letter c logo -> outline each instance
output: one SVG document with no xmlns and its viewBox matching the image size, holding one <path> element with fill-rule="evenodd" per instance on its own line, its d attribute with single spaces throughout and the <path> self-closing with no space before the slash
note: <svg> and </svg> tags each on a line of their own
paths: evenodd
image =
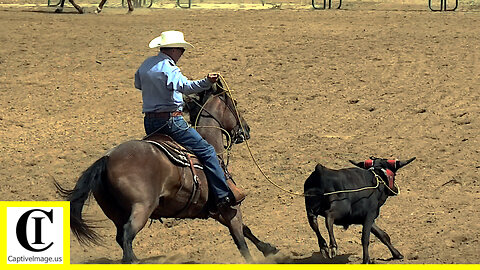
<svg viewBox="0 0 480 270">
<path fill-rule="evenodd" d="M 49 248 L 53 245 L 53 241 L 44 248 L 36 248 L 32 247 L 27 238 L 27 225 L 30 215 L 34 212 L 40 212 L 44 214 L 49 219 L 52 224 L 53 222 L 53 209 L 48 212 L 40 209 L 33 209 L 24 213 L 19 219 L 17 224 L 16 229 L 17 238 L 20 244 L 26 249 L 33 252 L 40 252 L 45 250 Z M 35 240 L 32 244 L 38 245 L 39 244 L 44 244 L 42 241 L 42 235 L 41 231 L 42 225 L 42 221 L 45 217 L 31 217 L 34 221 L 35 235 Z"/>
</svg>

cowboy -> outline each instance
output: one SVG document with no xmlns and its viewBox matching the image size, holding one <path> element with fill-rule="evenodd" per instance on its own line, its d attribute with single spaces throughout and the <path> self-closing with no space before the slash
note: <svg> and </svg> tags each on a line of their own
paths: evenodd
<svg viewBox="0 0 480 270">
<path fill-rule="evenodd" d="M 203 139 L 199 133 L 186 122 L 182 115 L 184 103 L 182 94 L 198 93 L 209 89 L 217 80 L 219 75 L 215 73 L 209 73 L 204 79 L 193 81 L 187 79 L 176 65 L 186 49 L 195 48 L 191 44 L 185 41 L 183 33 L 178 31 L 166 31 L 149 43 L 149 48 L 160 48 L 158 55 L 147 58 L 138 69 L 135 74 L 135 87 L 142 92 L 144 120 L 144 127 L 147 135 L 158 132 L 168 135 L 195 154 L 204 166 L 204 171 L 209 183 L 210 189 L 216 197 L 216 204 L 220 211 L 227 209 L 241 202 L 245 197 L 245 193 L 237 187 L 233 187 L 234 193 L 228 186 L 225 175 L 213 146 Z"/>
</svg>

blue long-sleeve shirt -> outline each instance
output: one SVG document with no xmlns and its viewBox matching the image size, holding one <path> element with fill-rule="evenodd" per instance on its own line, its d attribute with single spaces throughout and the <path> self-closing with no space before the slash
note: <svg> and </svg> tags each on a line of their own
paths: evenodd
<svg viewBox="0 0 480 270">
<path fill-rule="evenodd" d="M 182 94 L 189 94 L 201 92 L 209 89 L 212 84 L 207 78 L 201 80 L 193 81 L 187 79 L 169 56 L 161 52 L 156 56 L 150 57 L 144 61 L 135 73 L 135 87 L 142 91 L 143 107 L 142 112 L 165 112 L 182 111 L 184 102 Z"/>
</svg>

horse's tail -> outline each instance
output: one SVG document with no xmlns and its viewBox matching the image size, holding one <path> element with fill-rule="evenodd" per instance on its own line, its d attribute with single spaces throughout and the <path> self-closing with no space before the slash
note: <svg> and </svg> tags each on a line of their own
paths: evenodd
<svg viewBox="0 0 480 270">
<path fill-rule="evenodd" d="M 108 159 L 108 156 L 103 156 L 82 173 L 77 182 L 73 190 L 63 189 L 57 182 L 54 183 L 61 196 L 70 202 L 70 228 L 81 244 L 88 244 L 89 242 L 101 245 L 99 241 L 100 237 L 93 229 L 95 228 L 87 221 L 82 218 L 82 210 L 85 202 L 90 195 L 92 191 L 96 190 L 102 183 L 102 179 L 106 178 L 106 167 Z"/>
</svg>

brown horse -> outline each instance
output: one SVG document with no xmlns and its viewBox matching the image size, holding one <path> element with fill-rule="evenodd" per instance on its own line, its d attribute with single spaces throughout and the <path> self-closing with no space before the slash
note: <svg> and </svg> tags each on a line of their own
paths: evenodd
<svg viewBox="0 0 480 270">
<path fill-rule="evenodd" d="M 207 218 L 212 217 L 227 227 L 237 247 L 247 262 L 253 262 L 244 237 L 251 240 L 265 256 L 279 252 L 275 247 L 256 238 L 248 227 L 243 224 L 240 204 L 234 207 L 233 216 L 223 218 L 209 198 L 208 185 L 203 170 L 195 170 L 198 177 L 193 177 L 195 169 L 174 165 L 171 160 L 153 141 L 158 141 L 158 136 L 149 136 L 141 140 L 127 141 L 115 147 L 89 167 L 79 178 L 73 190 L 67 190 L 55 183 L 58 190 L 71 204 L 71 229 L 81 243 L 90 242 L 99 243 L 98 236 L 82 217 L 83 204 L 92 192 L 97 202 L 107 217 L 112 220 L 117 229 L 116 240 L 123 250 L 123 263 L 132 263 L 137 261 L 132 248 L 132 242 L 137 233 L 144 227 L 148 219 L 175 218 Z M 217 84 L 208 91 L 199 96 L 196 107 L 189 110 L 191 122 L 198 122 L 197 131 L 220 153 L 225 149 L 223 134 L 227 132 L 231 143 L 240 143 L 249 138 L 249 127 L 235 108 L 236 104 L 232 97 Z M 197 185 L 195 179 L 199 179 Z"/>
<path fill-rule="evenodd" d="M 65 0 L 60 0 L 56 10 L 55 11 L 56 13 L 60 13 L 63 12 L 63 8 L 64 6 Z M 83 14 L 84 13 L 84 9 L 74 2 L 74 0 L 69 0 L 69 1 L 77 10 L 80 14 Z M 101 1 L 99 4 L 99 5 L 95 11 L 97 14 L 101 12 L 103 8 L 103 7 L 107 0 L 101 0 Z M 133 3 L 132 5 L 132 0 L 127 0 L 128 6 L 128 13 L 133 12 L 134 8 Z"/>
</svg>

